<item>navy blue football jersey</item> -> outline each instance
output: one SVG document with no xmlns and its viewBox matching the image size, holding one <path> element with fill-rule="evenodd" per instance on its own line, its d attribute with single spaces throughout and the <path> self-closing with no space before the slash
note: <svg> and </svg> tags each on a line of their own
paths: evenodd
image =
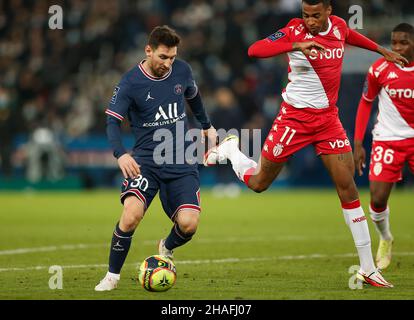
<svg viewBox="0 0 414 320">
<path fill-rule="evenodd" d="M 160 78 L 156 78 L 147 73 L 142 66 L 144 61 L 137 65 L 125 74 L 113 92 L 106 114 L 121 121 L 128 119 L 136 141 L 133 150 L 133 157 L 138 159 L 138 163 L 157 160 L 153 158 L 155 150 L 160 150 L 161 143 L 169 146 L 161 156 L 165 159 L 165 152 L 172 153 L 173 165 L 184 164 L 184 150 L 192 141 L 185 141 L 184 136 L 188 129 L 187 116 L 185 110 L 185 100 L 194 98 L 198 94 L 198 89 L 193 77 L 191 67 L 184 61 L 176 59 L 168 73 Z M 170 131 L 172 141 L 165 141 L 165 129 Z"/>
</svg>

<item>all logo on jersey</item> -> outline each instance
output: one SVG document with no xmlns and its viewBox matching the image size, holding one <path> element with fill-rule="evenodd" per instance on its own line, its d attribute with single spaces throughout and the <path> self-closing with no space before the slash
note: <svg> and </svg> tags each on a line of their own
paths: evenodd
<svg viewBox="0 0 414 320">
<path fill-rule="evenodd" d="M 387 77 L 387 79 L 394 79 L 398 78 L 398 75 L 394 72 L 390 72 Z"/>
<path fill-rule="evenodd" d="M 273 42 L 274 41 L 275 41 L 285 36 L 286 34 L 283 32 L 279 30 L 280 31 L 278 31 L 273 34 L 269 36 L 268 36 L 267 40 L 268 39 Z"/>
<path fill-rule="evenodd" d="M 116 86 L 113 92 L 113 94 L 110 102 L 113 104 L 117 103 L 116 102 L 118 93 L 120 89 L 120 87 Z"/>
<path fill-rule="evenodd" d="M 179 120 L 183 119 L 186 115 L 184 111 L 182 114 L 178 115 L 178 103 L 176 102 L 174 103 L 169 103 L 168 106 L 164 107 L 160 105 L 154 117 L 154 121 L 152 122 L 147 122 L 143 124 L 143 127 L 155 127 L 172 124 Z"/>
<path fill-rule="evenodd" d="M 175 104 L 168 104 L 168 116 L 167 114 L 164 110 L 162 106 L 159 106 L 158 112 L 156 113 L 155 117 L 155 121 L 157 121 L 161 118 L 163 118 L 163 120 L 167 120 L 171 119 L 176 118 L 178 117 L 177 110 L 177 103 L 173 103 Z"/>
<path fill-rule="evenodd" d="M 176 84 L 174 87 L 174 93 L 177 95 L 181 95 L 183 91 L 182 85 L 180 84 Z"/>
</svg>

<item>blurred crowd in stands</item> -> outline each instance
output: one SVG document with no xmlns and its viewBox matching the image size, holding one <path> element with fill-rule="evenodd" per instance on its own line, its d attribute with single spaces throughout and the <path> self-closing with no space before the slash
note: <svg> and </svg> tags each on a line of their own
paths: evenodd
<svg viewBox="0 0 414 320">
<path fill-rule="evenodd" d="M 182 37 L 182 43 L 179 49 L 179 57 L 188 61 L 192 67 L 207 109 L 216 127 L 229 128 L 267 128 L 274 117 L 280 101 L 280 92 L 287 80 L 285 57 L 259 61 L 247 58 L 247 48 L 251 43 L 272 33 L 285 24 L 293 17 L 300 16 L 301 0 L 73 0 L 64 1 L 32 0 L 0 0 L 0 127 L 2 168 L 5 173 L 11 171 L 10 156 L 13 138 L 17 134 L 31 134 L 38 128 L 47 128 L 57 137 L 78 137 L 84 134 L 105 133 L 105 117 L 104 112 L 113 90 L 121 75 L 144 57 L 143 49 L 149 32 L 155 25 L 167 24 L 176 29 Z M 382 0 L 360 1 L 333 1 L 334 13 L 346 19 L 350 16 L 347 10 L 351 4 L 361 4 L 365 13 L 373 17 L 412 11 L 412 1 L 390 1 Z M 49 6 L 59 4 L 63 10 L 63 30 L 52 30 L 48 28 Z"/>
</svg>

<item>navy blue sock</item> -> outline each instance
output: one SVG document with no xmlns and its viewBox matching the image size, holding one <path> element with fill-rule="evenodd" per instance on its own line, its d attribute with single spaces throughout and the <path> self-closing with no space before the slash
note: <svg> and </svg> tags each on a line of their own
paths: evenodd
<svg viewBox="0 0 414 320">
<path fill-rule="evenodd" d="M 123 265 L 129 250 L 134 232 L 135 230 L 128 232 L 123 232 L 119 227 L 119 221 L 115 228 L 112 239 L 109 260 L 109 272 L 117 274 L 120 274 L 121 269 Z"/>
<path fill-rule="evenodd" d="M 168 250 L 172 250 L 177 247 L 181 246 L 190 241 L 194 233 L 183 233 L 180 229 L 177 223 L 175 223 L 170 233 L 166 239 L 165 242 L 165 246 Z"/>
</svg>

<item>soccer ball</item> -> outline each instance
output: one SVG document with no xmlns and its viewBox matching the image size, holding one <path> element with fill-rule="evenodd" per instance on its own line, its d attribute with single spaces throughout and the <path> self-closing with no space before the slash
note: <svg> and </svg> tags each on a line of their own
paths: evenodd
<svg viewBox="0 0 414 320">
<path fill-rule="evenodd" d="M 147 257 L 140 266 L 138 279 L 140 284 L 147 290 L 150 291 L 160 292 L 169 290 L 175 283 L 176 279 L 176 268 L 173 262 L 168 258 L 164 256 L 156 255 Z"/>
</svg>

